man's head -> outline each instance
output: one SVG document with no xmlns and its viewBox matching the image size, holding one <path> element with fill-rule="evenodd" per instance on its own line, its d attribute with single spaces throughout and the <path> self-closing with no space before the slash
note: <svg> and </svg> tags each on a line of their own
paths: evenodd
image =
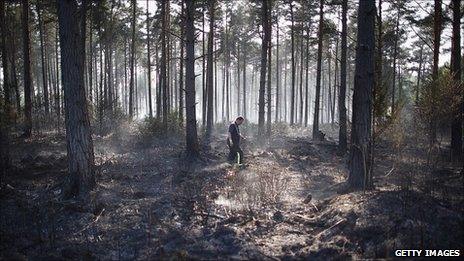
<svg viewBox="0 0 464 261">
<path fill-rule="evenodd" d="M 245 120 L 244 117 L 240 116 L 236 118 L 235 122 L 237 125 L 241 125 L 244 121 Z"/>
</svg>

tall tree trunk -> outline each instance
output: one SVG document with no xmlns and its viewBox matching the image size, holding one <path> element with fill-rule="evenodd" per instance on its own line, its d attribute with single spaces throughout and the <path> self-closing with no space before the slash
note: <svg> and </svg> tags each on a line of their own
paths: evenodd
<svg viewBox="0 0 464 261">
<path fill-rule="evenodd" d="M 300 98 L 299 105 L 300 103 L 299 110 L 299 119 L 298 117 L 299 125 L 301 126 L 303 122 L 303 100 L 304 102 L 303 95 L 303 81 L 304 61 L 304 50 L 303 31 L 303 25 L 301 30 L 300 47 L 300 68 L 299 86 Z"/>
<path fill-rule="evenodd" d="M 346 61 L 347 59 L 347 18 L 348 0 L 342 0 L 342 24 L 341 43 L 340 78 L 340 87 L 338 99 L 339 121 L 339 139 L 338 150 L 341 155 L 345 155 L 347 148 L 347 128 L 346 105 L 345 99 L 346 97 L 346 89 L 347 67 Z"/>
<path fill-rule="evenodd" d="M 351 140 L 348 183 L 353 189 L 367 189 L 373 187 L 372 180 L 370 151 L 372 96 L 372 91 L 374 84 L 374 43 L 375 35 L 374 30 L 375 8 L 374 1 L 368 1 L 360 0 L 358 11 L 358 24 L 355 73 L 354 83 L 353 104 L 352 129 Z"/>
<path fill-rule="evenodd" d="M 88 70 L 89 84 L 88 89 L 89 107 L 90 105 L 89 112 L 91 116 L 93 113 L 93 63 L 93 55 L 94 49 L 93 42 L 93 38 L 92 23 L 89 27 L 89 55 Z M 92 21 L 93 16 L 93 12 L 92 11 L 90 22 Z"/>
<path fill-rule="evenodd" d="M 267 87 L 267 118 L 266 122 L 267 122 L 266 136 L 269 137 L 271 136 L 271 129 L 272 119 L 271 115 L 272 111 L 272 105 L 271 80 L 272 72 L 271 68 L 272 62 L 271 56 L 272 52 L 272 44 L 271 40 L 272 34 L 272 25 L 271 10 L 269 10 L 268 13 L 269 24 L 268 51 L 267 49 L 268 54 L 268 58 Z M 269 9 L 271 8 L 269 5 Z"/>
<path fill-rule="evenodd" d="M 24 56 L 23 60 L 24 64 L 24 85 L 25 107 L 24 113 L 25 115 L 25 120 L 24 137 L 30 137 L 32 133 L 32 103 L 33 87 L 31 67 L 30 52 L 30 43 L 29 20 L 29 0 L 22 0 L 22 16 L 23 38 L 23 52 Z"/>
<path fill-rule="evenodd" d="M 181 124 L 183 123 L 184 113 L 184 106 L 183 102 L 184 96 L 184 48 L 185 44 L 180 40 L 180 55 L 179 76 L 179 120 Z M 184 39 L 185 33 L 185 25 L 182 21 L 181 26 L 181 38 Z M 181 2 L 181 14 L 183 18 L 185 15 L 185 11 L 184 2 Z"/>
<path fill-rule="evenodd" d="M 296 71 L 295 65 L 296 67 L 295 60 L 295 47 L 294 37 L 295 39 L 294 32 L 294 17 L 293 4 L 293 0 L 291 0 L 290 3 L 291 24 L 291 67 L 292 79 L 291 94 L 290 115 L 290 125 L 294 125 L 295 115 L 295 69 Z"/>
<path fill-rule="evenodd" d="M 41 3 L 38 2 L 36 5 L 38 17 L 39 25 L 39 33 L 40 43 L 41 55 L 42 77 L 43 88 L 44 100 L 44 106 L 46 115 L 48 116 L 50 111 L 49 108 L 49 100 L 48 83 L 46 69 L 46 59 L 45 52 L 44 41 L 43 22 L 41 9 L 40 7 Z"/>
<path fill-rule="evenodd" d="M 277 23 L 276 24 L 276 86 L 275 105 L 275 122 L 279 122 L 280 120 L 279 110 L 280 88 L 280 77 L 281 71 L 279 57 L 279 30 L 278 15 L 276 18 Z"/>
<path fill-rule="evenodd" d="M 135 79 L 134 78 L 135 56 L 135 41 L 136 41 L 135 37 L 136 15 L 136 4 L 137 6 L 136 0 L 132 0 L 132 20 L 131 25 L 132 33 L 131 46 L 130 71 L 129 92 L 129 114 L 132 119 L 134 115 L 134 83 Z"/>
<path fill-rule="evenodd" d="M 453 75 L 454 83 L 454 87 L 456 92 L 456 96 L 459 97 L 459 105 L 455 111 L 453 119 L 451 125 L 451 142 L 452 156 L 453 160 L 459 160 L 462 155 L 462 145 L 463 147 L 462 138 L 462 128 L 464 108 L 464 102 L 461 78 L 461 62 L 460 29 L 460 20 L 461 16 L 460 11 L 460 0 L 452 0 L 453 20 L 453 29 L 451 57 L 451 71 Z"/>
<path fill-rule="evenodd" d="M 288 106 L 287 99 L 287 78 L 288 74 L 287 61 L 285 56 L 284 58 L 284 77 L 283 94 L 283 101 L 284 107 L 283 105 L 284 113 L 284 122 L 287 122 L 287 110 Z"/>
<path fill-rule="evenodd" d="M 262 40 L 261 51 L 260 85 L 259 90 L 259 98 L 258 105 L 259 103 L 258 126 L 258 136 L 262 139 L 265 133 L 264 125 L 265 117 L 265 95 L 267 64 L 267 54 L 270 38 L 270 33 L 269 16 L 268 12 L 269 8 L 268 6 L 269 2 L 268 0 L 262 0 L 261 13 L 262 27 L 264 32 L 264 36 Z"/>
<path fill-rule="evenodd" d="M 3 93 L 5 113 L 5 123 L 8 123 L 11 111 L 11 90 L 12 84 L 10 76 L 11 75 L 10 71 L 9 60 L 9 54 L 7 50 L 7 35 L 9 35 L 6 24 L 5 13 L 5 0 L 0 0 L 0 23 L 2 39 L 1 40 L 2 63 L 3 75 Z M 5 131 L 2 135 L 6 137 Z"/>
<path fill-rule="evenodd" d="M 147 8 L 146 12 L 147 26 L 147 68 L 148 76 L 147 74 L 148 80 L 147 78 L 148 84 L 148 97 L 149 117 L 152 118 L 153 116 L 152 99 L 152 95 L 151 76 L 151 61 L 150 42 L 150 22 L 148 9 L 149 7 L 149 0 L 147 0 Z"/>
<path fill-rule="evenodd" d="M 307 35 L 306 36 L 306 55 L 305 60 L 306 58 L 305 71 L 305 78 L 306 76 L 305 83 L 305 98 L 306 102 L 304 110 L 305 110 L 304 126 L 307 127 L 309 116 L 310 107 L 309 88 L 309 60 L 310 58 L 309 53 L 309 49 L 310 29 L 310 23 L 309 21 L 306 30 Z"/>
<path fill-rule="evenodd" d="M 8 172 L 10 166 L 9 145 L 9 135 L 8 131 L 10 122 L 11 106 L 11 85 L 10 72 L 7 55 L 8 56 L 6 44 L 7 32 L 5 16 L 5 0 L 0 0 L 0 23 L 2 39 L 1 40 L 2 67 L 3 71 L 3 98 L 4 102 L 3 107 L 4 113 L 0 113 L 0 176 L 0 180 L 3 184 L 4 177 Z"/>
<path fill-rule="evenodd" d="M 419 62 L 417 74 L 417 78 L 415 94 L 415 102 L 417 106 L 419 103 L 419 95 L 421 79 L 422 70 L 423 58 L 423 45 L 420 46 L 419 57 Z"/>
<path fill-rule="evenodd" d="M 167 70 L 168 58 L 167 49 L 168 37 L 167 37 L 169 13 L 170 12 L 169 1 L 163 1 L 162 6 L 162 21 L 161 44 L 162 50 L 161 67 L 161 76 L 163 85 L 162 86 L 162 113 L 163 131 L 166 135 L 168 127 L 168 83 Z"/>
<path fill-rule="evenodd" d="M 195 8 L 194 6 L 195 0 L 184 0 L 186 4 L 186 20 L 185 24 L 186 28 L 186 99 L 186 147 L 188 157 L 195 158 L 199 156 L 199 148 L 197 134 L 195 94 L 195 71 L 194 65 L 195 61 L 194 52 L 195 31 L 194 22 Z"/>
<path fill-rule="evenodd" d="M 218 121 L 218 64 L 218 58 L 217 47 L 217 43 L 215 40 L 214 45 L 215 52 L 214 57 L 214 117 L 213 121 L 214 123 Z"/>
<path fill-rule="evenodd" d="M 392 106 L 391 104 L 392 111 L 392 115 L 394 114 L 395 108 L 395 104 L 396 84 L 396 68 L 397 64 L 398 48 L 398 44 L 399 36 L 398 38 L 399 30 L 400 11 L 398 6 L 396 23 L 395 30 L 395 39 L 394 44 L 393 63 L 393 71 L 392 90 Z"/>
<path fill-rule="evenodd" d="M 319 22 L 318 35 L 318 50 L 317 59 L 316 84 L 315 105 L 313 123 L 313 129 L 312 131 L 313 139 L 320 139 L 319 130 L 320 97 L 321 87 L 321 70 L 322 72 L 321 64 L 322 60 L 323 28 L 323 10 L 324 0 L 320 0 Z"/>
<path fill-rule="evenodd" d="M 208 0 L 209 13 L 210 17 L 209 24 L 208 43 L 207 52 L 208 52 L 207 59 L 207 83 L 206 87 L 207 91 L 207 115 L 205 138 L 208 143 L 212 134 L 213 128 L 213 112 L 214 108 L 213 97 L 214 85 L 213 87 L 214 82 L 213 67 L 213 48 L 214 34 L 215 4 L 215 0 Z"/>
<path fill-rule="evenodd" d="M 247 116 L 247 99 L 246 78 L 246 68 L 247 50 L 247 46 L 245 41 L 243 44 L 243 66 L 242 70 L 243 76 L 242 75 L 243 81 L 243 117 L 246 118 Z"/>
<path fill-rule="evenodd" d="M 228 39 L 228 36 L 230 28 L 229 28 L 226 23 L 225 27 L 226 29 L 225 51 L 225 59 L 226 67 L 225 65 L 226 81 L 225 79 L 226 85 L 226 119 L 230 121 L 230 99 L 229 95 L 230 91 L 230 79 L 229 81 L 230 75 L 230 47 Z M 226 14 L 226 22 L 227 24 L 227 12 Z"/>
<path fill-rule="evenodd" d="M 435 0 L 434 7 L 434 29 L 433 36 L 434 34 L 433 49 L 433 57 L 432 78 L 433 82 L 431 88 L 431 94 L 432 100 L 431 109 L 432 115 L 430 121 L 430 143 L 432 144 L 436 142 L 437 130 L 435 111 L 436 104 L 435 103 L 435 98 L 437 93 L 438 77 L 439 62 L 440 44 L 442 25 L 441 19 L 442 15 L 442 0 Z"/>
<path fill-rule="evenodd" d="M 58 50 L 59 42 L 59 32 L 58 25 L 55 32 L 55 71 L 56 75 L 55 77 L 56 82 L 55 103 L 56 111 L 58 122 L 58 127 L 59 125 L 61 113 L 61 101 L 60 92 L 61 94 L 60 87 L 60 69 L 59 54 Z"/>
<path fill-rule="evenodd" d="M 161 67 L 160 63 L 161 63 L 160 59 L 156 59 L 157 64 L 156 68 L 158 79 L 157 86 L 158 86 L 156 98 L 156 116 L 158 119 L 161 118 L 161 114 L 162 108 L 161 110 L 162 104 L 162 98 L 161 100 L 162 92 L 162 84 Z M 156 44 L 155 47 L 155 52 L 157 57 L 159 57 L 158 44 Z"/>
<path fill-rule="evenodd" d="M 203 7 L 202 18 L 202 127 L 204 131 L 206 124 L 207 103 L 206 76 L 206 50 L 205 41 L 206 43 L 205 37 L 206 39 L 205 32 L 205 20 L 206 12 L 205 7 Z"/>
<path fill-rule="evenodd" d="M 61 72 L 64 89 L 65 101 L 66 136 L 67 144 L 69 178 L 63 191 L 65 197 L 79 196 L 83 197 L 87 197 L 90 190 L 95 186 L 93 145 L 91 136 L 86 97 L 84 85 L 84 61 L 81 40 L 75 36 L 85 37 L 82 34 L 82 28 L 79 27 L 78 10 L 77 2 L 74 0 L 63 0 L 58 2 L 58 14 L 60 29 L 60 39 L 62 70 Z"/>
<path fill-rule="evenodd" d="M 240 81 L 240 43 L 237 43 L 237 65 L 236 63 L 237 69 L 237 102 L 237 115 L 239 115 L 241 114 L 240 105 L 240 88 L 241 90 Z"/>
</svg>

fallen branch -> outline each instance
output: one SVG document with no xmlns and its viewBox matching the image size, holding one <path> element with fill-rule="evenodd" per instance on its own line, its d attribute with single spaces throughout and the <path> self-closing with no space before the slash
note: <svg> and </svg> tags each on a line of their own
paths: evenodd
<svg viewBox="0 0 464 261">
<path fill-rule="evenodd" d="M 207 217 L 211 217 L 219 219 L 225 219 L 227 218 L 219 215 L 207 213 L 201 212 L 196 212 L 195 215 Z"/>
<path fill-rule="evenodd" d="M 383 176 L 385 177 L 389 176 L 392 172 L 393 173 L 394 168 L 395 170 L 395 166 L 393 166 L 391 170 L 385 175 Z"/>
<path fill-rule="evenodd" d="M 74 233 L 73 235 L 76 235 L 83 232 L 89 228 L 89 227 L 97 222 L 98 222 L 99 219 L 103 213 L 105 209 L 103 208 L 96 218 L 90 223 L 85 226 L 84 228 L 79 231 Z"/>
<path fill-rule="evenodd" d="M 315 236 L 316 238 L 320 236 L 327 231 L 333 228 L 346 221 L 348 220 L 344 218 L 338 221 L 333 225 L 326 229 L 320 232 Z"/>
</svg>

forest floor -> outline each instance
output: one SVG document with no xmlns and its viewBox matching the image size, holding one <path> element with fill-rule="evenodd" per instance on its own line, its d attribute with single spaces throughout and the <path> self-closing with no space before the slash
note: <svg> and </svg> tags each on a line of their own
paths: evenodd
<svg viewBox="0 0 464 261">
<path fill-rule="evenodd" d="M 184 161 L 182 138 L 140 138 L 134 126 L 125 126 L 111 135 L 94 137 L 97 172 L 97 186 L 88 202 L 60 199 L 60 188 L 66 174 L 66 147 L 63 133 L 40 133 L 27 140 L 15 137 L 12 149 L 14 170 L 2 180 L 0 195 L 0 259 L 67 260 L 84 259 L 120 260 L 173 259 L 255 259 L 264 260 L 309 258 L 319 260 L 338 258 L 372 258 L 393 257 L 395 249 L 463 249 L 463 173 L 459 164 L 445 163 L 434 172 L 427 169 L 426 156 L 413 139 L 405 137 L 400 150 L 392 141 L 380 140 L 376 144 L 374 178 L 376 187 L 373 191 L 348 192 L 345 187 L 347 157 L 338 156 L 335 142 L 336 128 L 328 125 L 323 128 L 328 140 L 319 142 L 311 141 L 307 131 L 281 127 L 275 131 L 270 143 L 258 146 L 251 132 L 244 146 L 246 166 L 240 167 L 226 162 L 225 134 L 215 134 L 209 150 L 203 149 L 201 161 L 191 164 Z"/>
</svg>

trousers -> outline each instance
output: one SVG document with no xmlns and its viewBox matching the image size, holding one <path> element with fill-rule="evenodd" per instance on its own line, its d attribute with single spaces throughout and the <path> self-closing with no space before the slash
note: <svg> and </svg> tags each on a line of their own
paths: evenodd
<svg viewBox="0 0 464 261">
<path fill-rule="evenodd" d="M 235 145 L 235 144 L 231 146 L 230 145 L 229 150 L 230 150 L 228 158 L 229 161 L 233 161 L 239 163 L 237 164 L 242 164 L 243 162 L 243 152 L 239 145 Z M 239 156 L 239 158 L 236 157 Z"/>
</svg>

